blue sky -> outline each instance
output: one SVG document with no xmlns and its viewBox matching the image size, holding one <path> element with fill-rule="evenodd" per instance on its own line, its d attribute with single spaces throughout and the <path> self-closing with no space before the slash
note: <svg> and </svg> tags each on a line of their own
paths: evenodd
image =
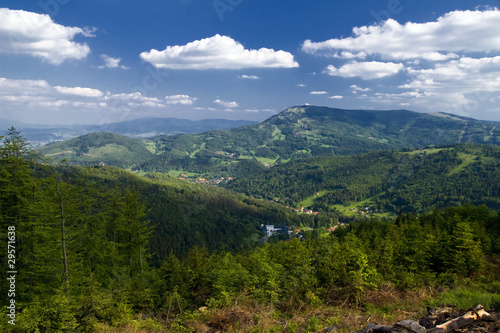
<svg viewBox="0 0 500 333">
<path fill-rule="evenodd" d="M 500 20 L 499 1 L 424 0 L 306 1 L 238 0 L 84 0 L 0 1 L 0 117 L 29 123 L 64 124 L 99 124 L 148 117 L 172 117 L 194 119 L 216 118 L 262 120 L 292 105 L 310 104 L 353 109 L 407 109 L 424 112 L 447 112 L 479 119 L 500 120 Z"/>
</svg>

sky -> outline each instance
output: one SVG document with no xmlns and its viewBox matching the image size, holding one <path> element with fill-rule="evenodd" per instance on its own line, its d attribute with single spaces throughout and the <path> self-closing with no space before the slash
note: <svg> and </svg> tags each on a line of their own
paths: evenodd
<svg viewBox="0 0 500 333">
<path fill-rule="evenodd" d="M 261 121 L 291 106 L 308 104 L 350 109 L 405 109 L 422 112 L 445 112 L 479 119 L 500 121 L 500 1 L 426 0 L 362 0 L 352 1 L 306 0 L 291 1 L 261 0 L 0 0 L 0 118 L 29 123 L 62 125 L 79 124 L 101 124 L 150 117 L 172 117 L 196 120 L 211 118 L 240 119 Z"/>
</svg>

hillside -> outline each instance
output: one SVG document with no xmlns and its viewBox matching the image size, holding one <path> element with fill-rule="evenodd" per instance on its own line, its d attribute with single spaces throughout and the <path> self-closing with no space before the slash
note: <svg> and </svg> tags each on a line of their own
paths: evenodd
<svg viewBox="0 0 500 333">
<path fill-rule="evenodd" d="M 139 177 L 129 172 L 112 167 L 94 167 L 90 168 L 71 167 L 60 170 L 72 179 L 85 178 L 87 182 L 93 182 L 95 188 L 104 195 L 114 189 L 127 188 L 138 193 L 141 201 L 145 204 L 145 218 L 154 227 L 149 242 L 152 255 L 151 262 L 157 265 L 171 252 L 180 257 L 185 256 L 188 250 L 196 246 L 212 251 L 224 248 L 231 251 L 256 244 L 262 237 L 261 224 L 276 224 L 285 223 L 295 225 L 312 225 L 314 220 L 313 216 L 300 215 L 280 205 L 268 201 L 251 198 L 225 189 L 199 184 L 193 184 L 162 174 L 150 174 L 145 177 Z"/>
<path fill-rule="evenodd" d="M 325 211 L 340 210 L 343 214 L 354 215 L 371 215 L 375 213 L 394 214 L 402 210 L 406 212 L 421 212 L 465 203 L 484 204 L 493 209 L 500 209 L 500 191 L 497 185 L 500 181 L 500 146 L 462 144 L 445 148 L 423 149 L 404 151 L 393 150 L 348 156 L 320 157 L 298 160 L 247 176 L 241 176 L 228 184 L 228 188 L 257 197 L 276 199 L 297 207 L 310 207 L 314 210 Z"/>
<path fill-rule="evenodd" d="M 257 123 L 253 121 L 239 120 L 213 119 L 193 120 L 173 118 L 144 118 L 127 121 L 97 125 L 71 125 L 63 127 L 59 125 L 41 125 L 24 123 L 0 118 L 0 128 L 8 128 L 14 125 L 17 129 L 22 130 L 24 137 L 35 147 L 56 141 L 67 140 L 83 135 L 100 132 L 110 132 L 127 136 L 133 138 L 145 138 L 163 135 L 174 135 L 182 133 L 198 133 L 211 130 L 225 130 Z"/>
<path fill-rule="evenodd" d="M 500 306 L 499 289 L 500 215 L 484 206 L 464 205 L 417 215 L 401 213 L 393 219 L 338 223 L 336 213 L 302 214 L 273 202 L 251 198 L 221 188 L 185 182 L 164 174 L 151 174 L 143 178 L 116 167 L 102 166 L 85 167 L 51 163 L 32 152 L 17 130 L 11 129 L 0 148 L 0 221 L 8 250 L 2 258 L 11 271 L 0 271 L 0 287 L 10 292 L 0 295 L 0 303 L 6 307 L 9 320 L 0 321 L 1 332 L 277 332 L 286 331 L 307 332 L 329 331 L 354 332 L 372 322 L 387 324 L 418 315 L 421 309 L 445 303 L 466 310 L 479 303 L 489 310 Z M 348 169 L 367 160 L 377 166 L 376 159 L 400 161 L 394 174 L 388 173 L 387 182 L 396 187 L 400 177 L 419 182 L 418 174 L 441 177 L 465 174 L 476 176 L 485 196 L 498 191 L 498 147 L 466 145 L 422 151 L 388 152 L 342 157 L 318 157 L 313 160 L 338 159 Z M 265 243 L 260 242 L 260 225 L 284 223 L 293 230 L 291 238 L 272 237 Z M 379 173 L 375 167 L 365 173 L 367 189 Z M 489 173 L 489 187 L 480 181 L 490 170 L 497 174 Z M 294 161 L 280 167 L 293 166 L 302 161 Z M 431 179 L 421 189 L 440 178 Z M 349 169 L 343 175 L 349 180 Z M 327 171 L 330 162 L 322 166 Z"/>
<path fill-rule="evenodd" d="M 242 172 L 257 171 L 263 167 L 283 163 L 292 159 L 316 156 L 349 155 L 377 150 L 463 143 L 485 143 L 497 145 L 500 141 L 500 125 L 496 122 L 481 121 L 442 113 L 428 114 L 402 110 L 383 111 L 363 110 L 346 110 L 314 106 L 300 106 L 289 108 L 259 124 L 241 127 L 225 131 L 212 131 L 191 135 L 187 134 L 157 138 L 156 145 L 162 153 L 139 167 L 144 170 L 166 172 L 173 170 L 180 170 L 201 173 L 209 173 L 233 176 Z M 234 166 L 244 161 L 244 166 L 239 168 Z"/>
<path fill-rule="evenodd" d="M 38 148 L 37 150 L 46 157 L 52 159 L 59 161 L 66 159 L 69 164 L 80 165 L 92 165 L 101 164 L 110 165 L 125 168 L 151 159 L 154 155 L 146 148 L 146 144 L 142 140 L 129 138 L 121 135 L 105 132 L 86 134 L 66 141 L 52 143 Z"/>
</svg>

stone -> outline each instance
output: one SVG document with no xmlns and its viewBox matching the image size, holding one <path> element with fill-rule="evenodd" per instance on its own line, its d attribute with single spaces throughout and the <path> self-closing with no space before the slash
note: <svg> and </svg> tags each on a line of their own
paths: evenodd
<svg viewBox="0 0 500 333">
<path fill-rule="evenodd" d="M 404 320 L 399 322 L 394 325 L 391 331 L 391 333 L 426 333 L 427 331 L 425 327 L 421 326 L 418 322 L 411 320 Z"/>
<path fill-rule="evenodd" d="M 392 326 L 382 325 L 368 324 L 365 328 L 361 330 L 356 332 L 357 333 L 390 333 L 392 328 Z"/>
</svg>

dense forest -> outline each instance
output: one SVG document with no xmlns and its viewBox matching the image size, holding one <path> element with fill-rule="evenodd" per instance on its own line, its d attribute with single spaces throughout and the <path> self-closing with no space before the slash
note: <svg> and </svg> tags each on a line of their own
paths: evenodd
<svg viewBox="0 0 500 333">
<path fill-rule="evenodd" d="M 133 139 L 116 134 L 103 132 L 84 135 L 67 141 L 52 143 L 37 149 L 48 157 L 66 158 L 69 164 L 86 165 L 103 164 L 147 172 L 178 173 L 193 173 L 207 178 L 220 177 L 233 177 L 261 171 L 270 166 L 281 165 L 293 160 L 321 156 L 337 156 L 367 153 L 378 150 L 421 148 L 430 145 L 447 145 L 465 143 L 498 145 L 500 135 L 498 122 L 481 121 L 442 113 L 427 114 L 405 110 L 376 111 L 372 110 L 346 110 L 308 105 L 289 108 L 258 124 L 223 130 L 212 130 L 201 133 L 157 136 L 147 140 Z M 113 131 L 111 126 L 106 130 Z"/>
<path fill-rule="evenodd" d="M 344 309 L 376 312 L 377 300 L 387 292 L 404 294 L 425 290 L 431 298 L 419 298 L 423 305 L 438 302 L 443 295 L 451 295 L 466 284 L 489 308 L 500 306 L 500 214 L 485 206 L 463 205 L 418 215 L 402 213 L 393 219 L 338 223 L 338 216 L 333 213 L 315 216 L 301 214 L 273 202 L 255 199 L 223 189 L 183 182 L 162 174 L 140 177 L 114 167 L 74 167 L 52 162 L 31 150 L 19 132 L 12 127 L 0 147 L 0 207 L 1 235 L 3 242 L 1 281 L 3 292 L 0 297 L 3 309 L 15 303 L 15 316 L 2 321 L 0 328 L 8 332 L 214 332 L 218 331 L 275 332 L 314 332 L 335 321 L 337 325 L 345 325 L 343 332 L 352 332 L 353 327 L 334 316 L 318 315 Z M 281 224 L 295 227 L 291 239 L 272 238 L 261 244 L 260 224 Z M 394 310 L 385 302 L 378 315 L 388 315 Z"/>
<path fill-rule="evenodd" d="M 126 168 L 153 158 L 154 154 L 149 151 L 143 141 L 112 133 L 106 132 L 98 132 L 77 137 L 66 141 L 51 143 L 36 149 L 42 154 L 51 158 L 60 160 L 65 159 L 69 164 L 86 166 L 90 165 L 101 164 L 110 165 L 122 168 Z"/>
<path fill-rule="evenodd" d="M 291 107 L 256 125 L 245 126 L 225 131 L 209 131 L 197 134 L 184 134 L 176 136 L 161 136 L 153 140 L 158 148 L 158 155 L 136 167 L 142 170 L 164 172 L 175 170 L 183 170 L 192 172 L 234 176 L 242 174 L 234 165 L 239 163 L 260 162 L 252 164 L 256 170 L 264 164 L 281 164 L 290 160 L 319 156 L 350 155 L 370 152 L 376 150 L 384 150 L 402 148 L 420 148 L 430 145 L 442 145 L 464 143 L 488 144 L 499 145 L 499 123 L 478 120 L 441 113 L 427 114 L 405 110 L 376 111 L 372 110 L 347 110 L 309 105 Z"/>
<path fill-rule="evenodd" d="M 349 156 L 321 157 L 297 160 L 250 175 L 239 177 L 227 185 L 228 188 L 253 196 L 279 200 L 293 206 L 299 206 L 309 197 L 311 209 L 328 212 L 340 207 L 364 207 L 368 205 L 372 210 L 397 213 L 401 210 L 408 212 L 425 212 L 433 209 L 459 205 L 464 203 L 485 204 L 492 209 L 500 209 L 500 188 L 496 185 L 500 183 L 500 146 L 461 144 L 448 147 L 426 149 L 381 151 Z"/>
</svg>

